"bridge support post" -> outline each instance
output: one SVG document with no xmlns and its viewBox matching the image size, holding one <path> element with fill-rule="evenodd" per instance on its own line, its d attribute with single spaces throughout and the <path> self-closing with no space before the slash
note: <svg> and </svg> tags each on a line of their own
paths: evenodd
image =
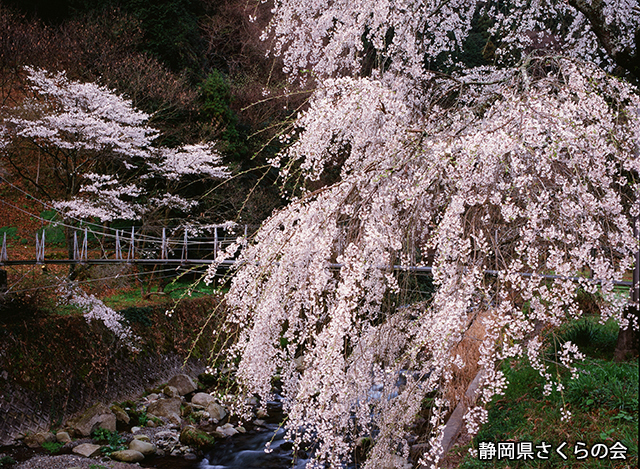
<svg viewBox="0 0 640 469">
<path fill-rule="evenodd" d="M 3 235 L 3 240 L 2 247 L 0 253 L 0 263 L 5 262 L 3 261 L 8 261 L 8 257 L 6 245 L 6 231 Z"/>
</svg>

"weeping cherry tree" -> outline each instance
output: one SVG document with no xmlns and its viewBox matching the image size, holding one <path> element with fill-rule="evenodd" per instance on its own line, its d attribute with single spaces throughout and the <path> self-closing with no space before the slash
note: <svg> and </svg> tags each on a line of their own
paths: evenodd
<svg viewBox="0 0 640 469">
<path fill-rule="evenodd" d="M 467 428 L 472 435 L 487 418 L 486 405 L 508 385 L 499 363 L 509 357 L 525 357 L 546 380 L 545 393 L 559 386 L 543 358 L 542 333 L 583 315 L 576 300 L 578 289 L 602 297 L 601 321 L 614 317 L 623 328 L 638 329 L 637 317 L 624 315 L 628 299 L 616 293 L 613 285 L 632 269 L 638 245 L 631 222 L 638 214 L 640 158 L 640 97 L 632 82 L 638 79 L 637 46 L 640 12 L 632 1 L 495 2 L 359 1 L 276 0 L 272 20 L 264 35 L 295 81 L 312 76 L 317 89 L 286 140 L 289 147 L 272 161 L 290 187 L 297 179 L 317 184 L 338 167 L 339 179 L 316 190 L 294 193 L 290 204 L 267 220 L 243 252 L 227 300 L 231 309 L 229 325 L 240 332 L 233 348 L 238 361 L 237 378 L 247 393 L 255 393 L 265 402 L 273 395 L 273 377 L 280 377 L 289 434 L 298 445 L 314 444 L 313 467 L 337 467 L 349 460 L 359 436 L 373 439 L 365 468 L 395 467 L 409 456 L 408 431 L 427 397 L 432 398 L 429 445 L 420 463 L 434 467 L 442 456 L 443 421 L 455 404 L 444 392 L 465 363 L 458 347 L 476 321 L 482 324 L 478 365 L 483 371 L 476 405 L 466 413 Z M 468 69 L 456 62 L 454 51 L 463 47 L 475 15 L 488 15 L 497 49 L 493 66 Z M 403 273 L 393 266 L 432 266 L 435 291 L 427 301 L 413 300 Z M 574 363 L 582 354 L 568 341 L 559 352 L 563 366 L 575 371 Z M 540 52 L 537 40 L 551 36 L 560 51 Z M 450 68 L 448 74 L 428 70 L 436 58 Z M 363 59 L 374 51 L 376 67 L 364 67 Z"/>
</svg>

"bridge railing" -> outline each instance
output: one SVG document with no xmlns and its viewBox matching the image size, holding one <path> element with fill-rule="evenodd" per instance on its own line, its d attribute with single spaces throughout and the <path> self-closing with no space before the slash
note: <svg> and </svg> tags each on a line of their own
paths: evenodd
<svg viewBox="0 0 640 469">
<path fill-rule="evenodd" d="M 162 235 L 159 239 L 146 236 L 140 236 L 133 226 L 130 231 L 120 230 L 115 230 L 115 234 L 110 236 L 113 240 L 113 255 L 110 259 L 104 246 L 108 243 L 101 242 L 103 254 L 97 258 L 90 258 L 89 239 L 90 231 L 86 227 L 82 230 L 74 230 L 73 235 L 72 257 L 68 259 L 46 259 L 46 229 L 35 233 L 35 259 L 10 260 L 7 247 L 7 234 L 3 233 L 2 246 L 0 252 L 0 265 L 24 265 L 58 263 L 62 264 L 83 263 L 90 264 L 115 262 L 120 263 L 125 262 L 151 264 L 170 263 L 211 264 L 221 250 L 237 241 L 237 236 L 231 236 L 221 227 L 216 227 L 213 231 L 214 235 L 210 237 L 198 236 L 190 239 L 188 232 L 185 228 L 182 239 L 171 238 L 167 236 L 166 228 L 162 228 Z M 244 237 L 247 237 L 247 226 L 244 225 Z M 92 231 L 93 236 L 100 234 Z M 218 233 L 222 230 L 222 236 Z"/>
<path fill-rule="evenodd" d="M 203 266 L 213 264 L 219 251 L 237 240 L 237 237 L 219 236 L 217 226 L 214 231 L 214 236 L 207 238 L 198 237 L 190 240 L 186 229 L 182 240 L 170 239 L 166 234 L 166 229 L 162 228 L 162 237 L 155 240 L 159 247 L 152 250 L 159 252 L 159 258 L 143 257 L 139 255 L 141 250 L 136 248 L 136 235 L 135 228 L 131 229 L 130 235 L 126 234 L 128 249 L 126 258 L 123 253 L 124 230 L 116 230 L 114 238 L 114 253 L 113 258 L 103 257 L 90 259 L 88 255 L 88 231 L 86 227 L 82 232 L 82 243 L 78 239 L 78 232 L 74 230 L 73 243 L 73 259 L 45 259 L 45 229 L 41 233 L 36 233 L 35 259 L 23 260 L 12 260 L 8 258 L 6 233 L 4 233 L 0 255 L 0 265 L 75 264 L 96 264 L 129 263 L 144 265 L 178 265 Z M 632 300 L 637 303 L 640 273 L 640 251 L 636 256 L 636 264 L 634 269 L 632 281 L 613 281 L 614 285 L 632 288 L 631 294 Z M 557 279 L 579 281 L 585 281 L 584 277 L 547 274 L 527 273 L 523 272 L 519 274 L 524 277 L 534 277 L 549 280 Z M 411 266 L 393 265 L 391 270 L 431 275 L 433 267 L 427 266 Z M 236 263 L 233 259 L 228 259 L 218 264 L 221 269 L 228 269 Z M 192 258 L 188 255 L 194 251 L 200 254 L 208 251 L 210 258 Z M 485 274 L 489 276 L 499 276 L 501 271 L 493 270 L 486 270 Z M 343 264 L 330 264 L 329 268 L 339 270 Z M 638 238 L 638 223 L 635 219 L 634 233 Z M 180 252 L 180 258 L 170 257 L 170 253 Z M 596 278 L 587 281 L 601 283 Z M 245 239 L 247 235 L 246 225 L 244 229 Z M 387 270 L 390 266 L 379 266 Z M 149 236 L 144 240 L 149 243 Z"/>
</svg>

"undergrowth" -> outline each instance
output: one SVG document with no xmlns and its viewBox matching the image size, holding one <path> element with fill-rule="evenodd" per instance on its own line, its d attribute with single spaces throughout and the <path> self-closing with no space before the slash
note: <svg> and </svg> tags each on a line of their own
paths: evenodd
<svg viewBox="0 0 640 469">
<path fill-rule="evenodd" d="M 638 361 L 617 363 L 612 361 L 618 331 L 614 322 L 600 325 L 594 317 L 586 317 L 564 327 L 547 339 L 547 363 L 563 387 L 560 391 L 555 387 L 549 395 L 544 392 L 544 379 L 524 360 L 505 361 L 501 367 L 510 383 L 504 395 L 494 400 L 488 409 L 490 417 L 470 444 L 453 450 L 460 455 L 466 454 L 458 467 L 468 469 L 493 467 L 500 468 L 638 468 Z M 574 380 L 568 371 L 560 366 L 555 351 L 567 340 L 574 342 L 587 357 L 578 367 L 579 375 Z M 515 445 L 514 458 L 503 457 L 499 459 L 497 453 L 490 458 L 492 446 L 497 450 L 499 442 L 505 448 Z M 534 459 L 517 458 L 518 444 L 530 442 L 534 453 Z M 613 445 L 626 447 L 625 459 L 610 459 Z M 564 418 L 560 410 L 564 407 L 572 414 L 569 419 Z M 468 449 L 477 451 L 483 447 L 483 454 L 468 455 Z M 556 451 L 559 447 L 566 460 Z M 537 456 L 546 456 L 548 451 L 548 460 Z M 552 445 L 545 450 L 543 444 Z"/>
</svg>

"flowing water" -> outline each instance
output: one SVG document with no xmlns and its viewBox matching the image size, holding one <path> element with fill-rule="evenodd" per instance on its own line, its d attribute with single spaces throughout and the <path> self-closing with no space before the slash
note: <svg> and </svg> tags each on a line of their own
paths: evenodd
<svg viewBox="0 0 640 469">
<path fill-rule="evenodd" d="M 281 401 L 278 395 L 275 401 L 267 402 L 268 417 L 266 417 L 264 427 L 258 427 L 244 434 L 237 434 L 230 438 L 217 441 L 214 447 L 196 467 L 199 469 L 303 469 L 309 459 L 293 458 L 292 443 L 284 439 L 285 431 L 280 423 L 284 418 Z M 269 452 L 264 451 L 269 442 Z"/>
<path fill-rule="evenodd" d="M 299 458 L 294 460 L 291 447 L 292 443 L 283 439 L 285 431 L 276 424 L 268 424 L 263 429 L 242 435 L 236 435 L 230 438 L 217 442 L 215 447 L 200 463 L 198 469 L 303 469 L 309 460 Z M 269 453 L 265 452 L 265 445 L 271 441 Z"/>
</svg>

